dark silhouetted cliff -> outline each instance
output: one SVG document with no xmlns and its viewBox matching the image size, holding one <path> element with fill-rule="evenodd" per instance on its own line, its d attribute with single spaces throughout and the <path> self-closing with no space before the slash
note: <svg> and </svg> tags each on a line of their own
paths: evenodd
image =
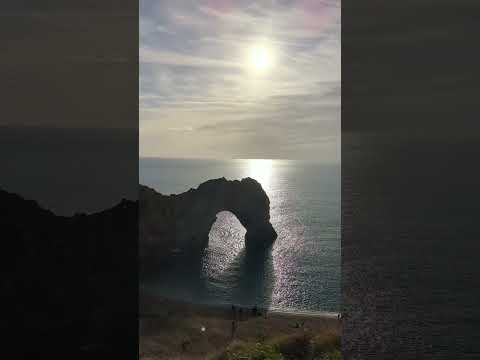
<svg viewBox="0 0 480 360">
<path fill-rule="evenodd" d="M 112 208 L 95 214 L 63 217 L 41 208 L 35 201 L 26 200 L 16 195 L 0 190 L 0 230 L 2 242 L 2 297 L 9 303 L 1 325 L 16 341 L 25 342 L 14 346 L 17 355 L 21 358 L 31 355 L 48 353 L 53 358 L 93 358 L 109 355 L 125 358 L 136 355 L 137 350 L 132 340 L 137 337 L 137 277 L 138 269 L 137 248 L 138 240 L 137 203 L 124 200 Z"/>
</svg>

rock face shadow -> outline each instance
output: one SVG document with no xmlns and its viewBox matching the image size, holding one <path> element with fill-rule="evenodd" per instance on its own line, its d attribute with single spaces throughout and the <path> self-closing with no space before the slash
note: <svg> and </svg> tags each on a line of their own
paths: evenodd
<svg viewBox="0 0 480 360">
<path fill-rule="evenodd" d="M 197 257 L 184 255 L 178 256 L 175 261 L 167 264 L 155 274 L 151 274 L 143 279 L 145 287 L 155 294 L 195 303 L 212 303 L 235 304 L 248 307 L 256 305 L 260 308 L 268 308 L 271 304 L 274 282 L 275 284 L 272 255 L 270 248 L 262 251 L 249 251 L 243 247 L 224 270 L 218 273 L 210 274 L 206 270 L 209 260 L 204 256 Z"/>
<path fill-rule="evenodd" d="M 224 274 L 231 277 L 230 282 L 231 285 L 230 294 L 232 302 L 242 306 L 246 306 L 250 307 L 256 305 L 262 308 L 268 308 L 271 303 L 274 283 L 275 283 L 271 249 L 266 249 L 259 251 L 249 251 L 249 249 L 243 248 Z"/>
</svg>

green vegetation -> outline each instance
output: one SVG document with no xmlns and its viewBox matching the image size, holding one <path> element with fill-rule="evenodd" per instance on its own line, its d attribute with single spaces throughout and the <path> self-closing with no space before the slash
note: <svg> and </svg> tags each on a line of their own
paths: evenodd
<svg viewBox="0 0 480 360">
<path fill-rule="evenodd" d="M 217 357 L 213 358 L 216 360 L 283 360 L 282 354 L 278 350 L 275 346 L 267 344 L 256 343 L 256 344 L 240 342 L 235 342 L 228 347 L 224 352 Z"/>
<path fill-rule="evenodd" d="M 307 333 L 299 333 L 299 334 L 284 336 L 280 338 L 276 339 L 276 345 L 279 351 L 285 359 L 305 359 L 311 351 L 312 346 L 311 343 L 311 335 Z"/>
<path fill-rule="evenodd" d="M 326 332 L 321 334 L 316 335 L 312 340 L 312 350 L 314 358 L 318 358 L 324 360 L 328 360 L 341 359 L 341 355 L 340 351 L 341 345 L 341 339 L 336 333 Z"/>
<path fill-rule="evenodd" d="M 316 360 L 342 360 L 340 349 L 340 337 L 336 334 L 327 332 L 313 336 L 308 333 L 303 333 L 281 337 L 265 343 L 261 342 L 254 343 L 248 342 L 236 341 L 231 344 L 222 352 L 211 358 L 211 360 L 305 360 L 309 359 Z"/>
<path fill-rule="evenodd" d="M 322 355 L 312 358 L 315 360 L 340 360 L 342 359 L 341 352 L 338 350 L 334 350 L 334 351 L 323 353 Z"/>
</svg>

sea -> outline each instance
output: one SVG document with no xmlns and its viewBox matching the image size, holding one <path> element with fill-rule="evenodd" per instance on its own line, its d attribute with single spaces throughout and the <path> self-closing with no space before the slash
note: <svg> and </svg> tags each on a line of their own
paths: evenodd
<svg viewBox="0 0 480 360">
<path fill-rule="evenodd" d="M 480 359 L 480 333 L 477 328 L 480 323 L 480 283 L 479 250 L 480 228 L 478 218 L 480 211 L 480 173 L 478 163 L 478 140 L 476 136 L 469 138 L 435 134 L 386 133 L 372 134 L 342 134 L 342 356 L 347 359 Z"/>
<path fill-rule="evenodd" d="M 209 244 L 200 260 L 180 259 L 141 281 L 143 291 L 163 297 L 201 304 L 253 306 L 279 311 L 336 313 L 340 311 L 341 291 L 341 168 L 339 163 L 332 164 L 293 160 L 247 159 L 230 159 L 226 160 L 141 158 L 139 162 L 139 183 L 153 188 L 163 194 L 179 194 L 197 186 L 206 180 L 223 177 L 233 180 L 251 177 L 259 181 L 269 197 L 271 222 L 278 234 L 277 240 L 267 252 L 255 255 L 245 252 L 244 243 L 245 229 L 231 212 L 220 212 L 209 233 Z"/>
</svg>

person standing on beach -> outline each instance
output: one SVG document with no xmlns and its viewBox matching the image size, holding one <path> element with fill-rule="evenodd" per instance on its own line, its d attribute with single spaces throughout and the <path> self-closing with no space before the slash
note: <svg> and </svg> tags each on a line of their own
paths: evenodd
<svg viewBox="0 0 480 360">
<path fill-rule="evenodd" d="M 232 320 L 236 320 L 236 309 L 235 305 L 232 304 L 231 307 L 232 316 Z"/>
<path fill-rule="evenodd" d="M 182 352 L 185 352 L 187 349 L 190 343 L 190 340 L 186 338 L 182 341 L 181 346 L 182 348 Z"/>
<path fill-rule="evenodd" d="M 236 328 L 237 324 L 236 326 L 236 321 L 234 320 L 232 320 L 231 325 L 231 338 L 232 340 L 235 336 Z"/>
</svg>

